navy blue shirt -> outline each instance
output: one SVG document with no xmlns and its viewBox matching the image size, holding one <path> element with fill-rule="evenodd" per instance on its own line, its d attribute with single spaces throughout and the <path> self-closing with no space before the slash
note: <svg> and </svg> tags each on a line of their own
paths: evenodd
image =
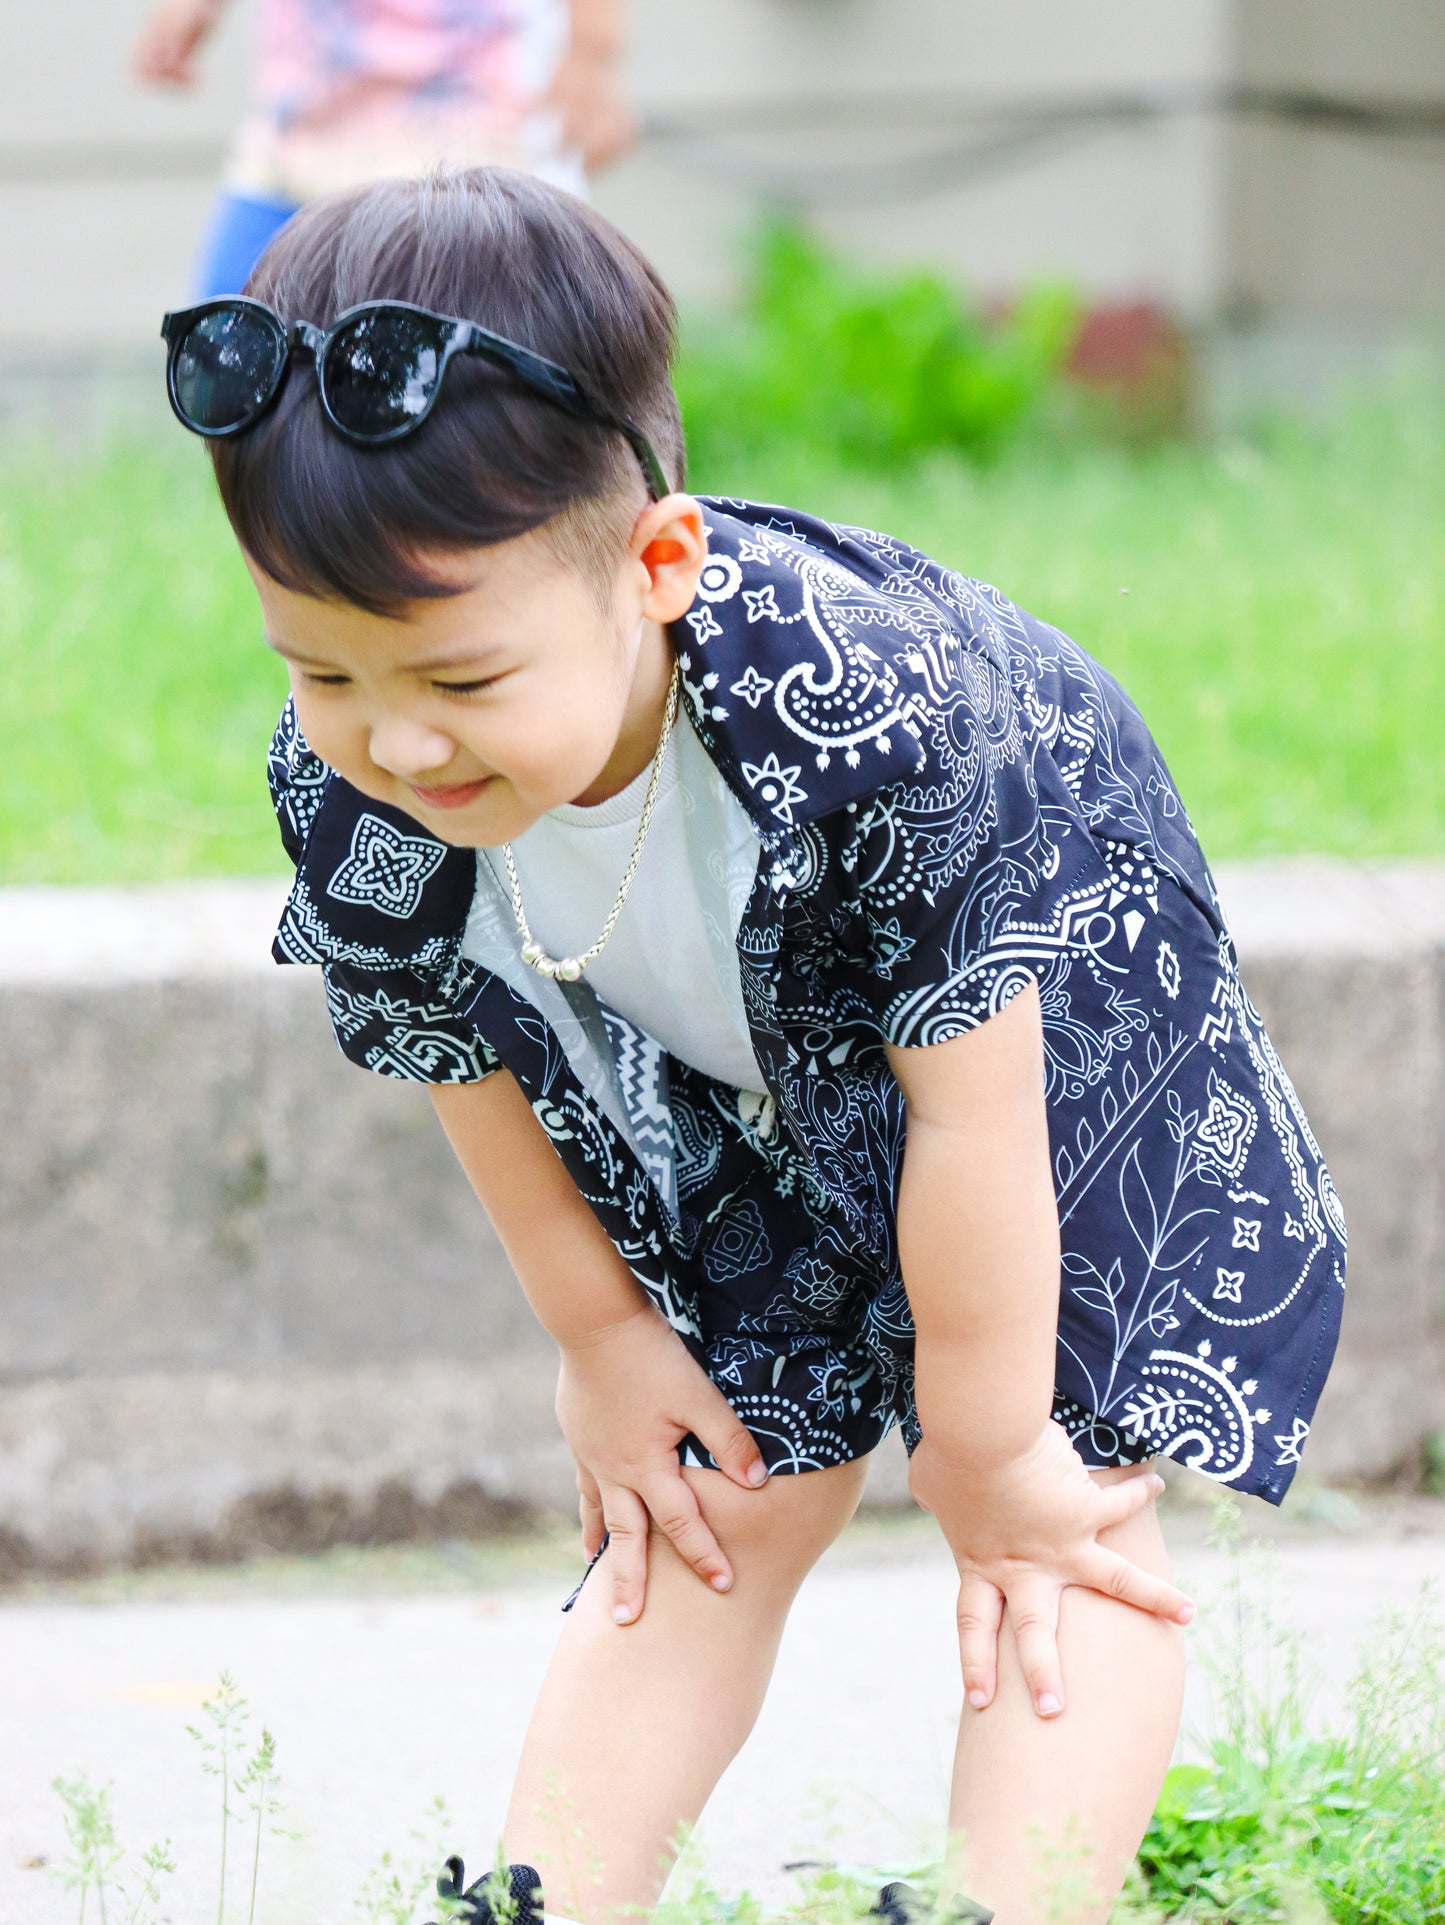
<svg viewBox="0 0 1445 1925">
<path fill-rule="evenodd" d="M 445 1084 L 509 1069 L 617 1250 L 741 1415 L 773 1470 L 800 1471 L 863 1455 L 899 1420 L 913 1444 L 912 1321 L 898 1261 L 895 1211 L 906 1118 L 884 1045 L 927 1046 L 969 1031 L 1035 980 L 1042 996 L 1048 1117 L 1063 1253 L 1055 1410 L 1092 1466 L 1167 1454 L 1225 1483 L 1279 1501 L 1291 1478 L 1337 1340 L 1346 1239 L 1339 1203 L 1295 1093 L 1246 994 L 1210 874 L 1176 789 L 1141 716 L 1119 686 L 1079 646 L 997 594 L 887 537 L 740 500 L 704 500 L 710 551 L 693 608 L 671 630 L 691 722 L 761 838 L 759 871 L 737 935 L 744 1003 L 767 1097 L 729 1089 L 677 1060 L 581 984 L 524 982 L 514 929 L 496 927 L 494 968 L 463 957 L 459 940 L 478 892 L 477 858 L 352 788 L 309 751 L 288 703 L 271 750 L 272 793 L 298 877 L 275 942 L 278 960 L 323 964 L 335 1032 L 349 1058 L 380 1073 Z"/>
</svg>

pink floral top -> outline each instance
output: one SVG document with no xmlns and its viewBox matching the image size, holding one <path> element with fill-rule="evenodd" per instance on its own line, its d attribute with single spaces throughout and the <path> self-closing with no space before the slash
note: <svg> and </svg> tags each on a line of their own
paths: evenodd
<svg viewBox="0 0 1445 1925">
<path fill-rule="evenodd" d="M 419 172 L 437 163 L 517 165 L 548 174 L 566 187 L 581 190 L 581 167 L 560 151 L 556 123 L 534 109 L 566 44 L 567 10 L 563 0 L 260 0 L 256 21 L 256 76 L 252 109 L 238 134 L 227 179 L 235 191 L 294 202 L 386 175 Z"/>
</svg>

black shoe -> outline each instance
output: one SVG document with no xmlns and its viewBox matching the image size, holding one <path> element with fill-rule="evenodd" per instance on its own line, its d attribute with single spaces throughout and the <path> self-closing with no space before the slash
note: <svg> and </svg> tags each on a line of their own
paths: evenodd
<svg viewBox="0 0 1445 1925">
<path fill-rule="evenodd" d="M 897 1881 L 884 1886 L 869 1916 L 883 1920 L 885 1925 L 927 1925 L 931 1919 L 935 1925 L 992 1925 L 995 1913 L 962 1895 L 955 1895 L 935 1909 L 924 1895 L 903 1881 Z"/>
<path fill-rule="evenodd" d="M 437 1878 L 437 1896 L 450 1901 L 452 1909 L 447 1912 L 447 1920 L 478 1921 L 480 1925 L 495 1925 L 490 1896 L 497 1874 L 495 1870 L 478 1879 L 470 1888 L 464 1890 L 464 1862 L 459 1856 L 451 1856 L 446 1862 L 446 1871 Z M 543 1909 L 540 1877 L 533 1868 L 525 1865 L 509 1865 L 506 1870 L 513 1907 L 513 1925 L 542 1925 Z"/>
</svg>

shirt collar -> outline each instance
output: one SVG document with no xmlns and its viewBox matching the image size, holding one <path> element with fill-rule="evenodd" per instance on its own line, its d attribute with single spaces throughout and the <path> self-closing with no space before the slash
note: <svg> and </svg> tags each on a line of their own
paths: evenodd
<svg viewBox="0 0 1445 1925">
<path fill-rule="evenodd" d="M 941 608 L 918 586 L 883 568 L 880 554 L 858 534 L 767 505 L 703 497 L 709 552 L 692 609 L 669 630 L 682 669 L 683 687 L 696 729 L 770 848 L 790 841 L 790 831 L 923 769 L 926 759 L 918 718 L 925 687 L 921 643 L 946 625 Z"/>
</svg>

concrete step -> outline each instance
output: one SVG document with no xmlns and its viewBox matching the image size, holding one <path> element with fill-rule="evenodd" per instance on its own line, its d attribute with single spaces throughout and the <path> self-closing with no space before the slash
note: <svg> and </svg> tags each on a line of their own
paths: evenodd
<svg viewBox="0 0 1445 1925">
<path fill-rule="evenodd" d="M 550 1414 L 552 1358 L 418 1088 L 353 1071 L 332 1045 L 317 971 L 274 967 L 268 944 L 285 883 L 273 880 L 98 890 L 35 888 L 0 893 L 0 1570 L 47 1567 L 423 1532 L 500 1505 L 569 1506 L 572 1483 Z M 1302 1096 L 1342 1195 L 1352 1234 L 1349 1304 L 1341 1350 L 1310 1446 L 1312 1477 L 1409 1476 L 1426 1432 L 1445 1421 L 1445 866 L 1308 859 L 1223 866 L 1220 879 L 1250 987 Z M 902 1494 L 896 1450 L 874 1480 L 879 1502 Z"/>
</svg>

